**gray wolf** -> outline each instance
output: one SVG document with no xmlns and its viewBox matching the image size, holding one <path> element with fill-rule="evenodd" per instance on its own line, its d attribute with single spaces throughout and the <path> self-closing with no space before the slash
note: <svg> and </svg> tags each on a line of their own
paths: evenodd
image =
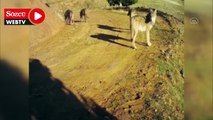
<svg viewBox="0 0 213 120">
<path fill-rule="evenodd" d="M 74 23 L 74 14 L 72 10 L 69 9 L 65 11 L 64 16 L 65 22 L 68 26 L 69 25 Z"/>
<path fill-rule="evenodd" d="M 129 14 L 131 18 L 130 19 L 130 23 L 131 21 L 130 25 L 131 33 L 132 44 L 134 49 L 138 49 L 137 48 L 135 44 L 136 38 L 139 31 L 142 32 L 146 32 L 146 37 L 148 46 L 151 46 L 150 37 L 150 31 L 154 25 L 157 17 L 157 12 L 156 8 L 153 12 L 153 10 L 149 10 L 151 11 L 145 16 L 138 15 L 134 15 L 134 17 L 130 12 Z"/>
</svg>

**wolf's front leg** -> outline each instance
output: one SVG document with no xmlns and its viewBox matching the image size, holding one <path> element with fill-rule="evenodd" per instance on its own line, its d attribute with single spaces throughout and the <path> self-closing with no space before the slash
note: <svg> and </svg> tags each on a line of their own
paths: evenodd
<svg viewBox="0 0 213 120">
<path fill-rule="evenodd" d="M 134 49 L 138 49 L 137 48 L 135 44 L 136 36 L 137 38 L 138 31 L 134 31 L 133 36 L 132 44 Z"/>
<path fill-rule="evenodd" d="M 148 46 L 151 46 L 152 45 L 150 41 L 150 30 L 147 30 L 146 33 L 146 37 Z"/>
</svg>

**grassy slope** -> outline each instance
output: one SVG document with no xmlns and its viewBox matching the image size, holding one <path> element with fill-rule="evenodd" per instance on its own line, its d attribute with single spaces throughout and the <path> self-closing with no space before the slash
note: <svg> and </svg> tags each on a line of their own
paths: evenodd
<svg viewBox="0 0 213 120">
<path fill-rule="evenodd" d="M 62 80 L 65 86 L 79 95 L 82 95 L 91 98 L 108 111 L 122 120 L 135 120 L 143 118 L 150 119 L 183 119 L 183 79 L 181 76 L 180 72 L 183 67 L 183 39 L 182 33 L 183 25 L 174 19 L 170 19 L 173 25 L 173 29 L 161 18 L 159 17 L 156 24 L 151 33 L 151 39 L 153 46 L 148 48 L 143 44 L 145 40 L 144 34 L 140 34 L 137 39 L 139 49 L 136 51 L 130 48 L 131 44 L 129 37 L 130 33 L 128 28 L 129 24 L 129 20 L 125 13 L 115 13 L 111 11 L 103 10 L 89 10 L 88 14 L 90 18 L 87 23 L 76 23 L 72 26 L 66 26 L 57 34 L 51 38 L 44 41 L 30 48 L 30 57 L 36 58 L 40 59 L 43 63 L 49 67 L 54 76 Z M 106 26 L 100 28 L 96 25 Z"/>
<path fill-rule="evenodd" d="M 172 15 L 173 15 L 179 19 L 183 20 L 184 18 L 183 19 L 184 15 L 184 1 L 180 0 L 138 0 L 138 3 L 135 4 L 130 7 L 139 7 L 143 6 L 141 7 L 151 8 L 155 8 L 159 10 L 169 14 Z"/>
</svg>

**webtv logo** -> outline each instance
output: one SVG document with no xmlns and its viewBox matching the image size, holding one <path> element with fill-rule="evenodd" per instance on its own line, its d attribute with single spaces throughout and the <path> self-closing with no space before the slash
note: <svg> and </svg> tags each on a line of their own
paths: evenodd
<svg viewBox="0 0 213 120">
<path fill-rule="evenodd" d="M 45 17 L 45 14 L 43 10 L 39 8 L 32 9 L 26 8 L 18 8 L 20 9 L 14 8 L 7 8 L 9 9 L 4 9 L 4 25 L 29 25 L 40 24 L 44 21 Z"/>
</svg>

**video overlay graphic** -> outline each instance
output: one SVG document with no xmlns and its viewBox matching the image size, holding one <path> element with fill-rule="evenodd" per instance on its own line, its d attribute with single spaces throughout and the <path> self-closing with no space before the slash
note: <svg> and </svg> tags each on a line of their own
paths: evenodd
<svg viewBox="0 0 213 120">
<path fill-rule="evenodd" d="M 7 8 L 9 9 L 4 9 L 4 25 L 31 25 L 40 24 L 44 21 L 45 17 L 45 13 L 42 9 L 38 8 L 31 9 L 29 8 Z"/>
</svg>

